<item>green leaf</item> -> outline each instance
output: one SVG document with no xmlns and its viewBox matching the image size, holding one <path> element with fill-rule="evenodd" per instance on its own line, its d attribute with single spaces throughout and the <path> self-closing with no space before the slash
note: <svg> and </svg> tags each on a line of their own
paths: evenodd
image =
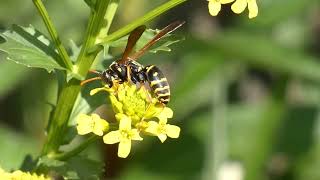
<svg viewBox="0 0 320 180">
<path fill-rule="evenodd" d="M 182 40 L 184 40 L 184 38 L 185 37 L 176 35 L 169 34 L 165 36 L 149 49 L 148 51 L 152 53 L 156 53 L 159 51 L 165 51 L 170 52 L 171 50 L 169 47 L 169 46 Z M 160 30 L 156 29 L 157 30 L 147 29 L 143 34 L 137 43 L 135 47 L 136 50 L 140 49 L 152 39 L 156 34 L 160 32 Z M 127 35 L 107 45 L 110 45 L 110 47 L 125 47 L 127 42 L 128 36 L 129 35 Z"/>
<path fill-rule="evenodd" d="M 61 62 L 61 60 L 50 41 L 43 35 L 38 31 L 31 26 L 25 28 L 17 25 L 13 25 L 11 29 L 0 34 L 1 37 L 6 41 L 0 44 L 0 51 L 7 53 L 7 59 L 26 66 L 29 67 L 43 68 L 50 72 L 55 69 L 59 69 L 63 70 L 66 69 L 57 62 Z"/>
<path fill-rule="evenodd" d="M 98 180 L 101 175 L 103 171 L 103 163 L 92 160 L 85 157 L 78 156 L 70 159 L 66 161 L 61 161 L 52 159 L 45 157 L 44 157 L 39 160 L 39 164 L 41 165 L 41 168 L 44 168 L 48 170 L 57 172 L 58 174 L 63 176 L 65 180 L 66 179 L 79 179 L 94 180 Z"/>
</svg>

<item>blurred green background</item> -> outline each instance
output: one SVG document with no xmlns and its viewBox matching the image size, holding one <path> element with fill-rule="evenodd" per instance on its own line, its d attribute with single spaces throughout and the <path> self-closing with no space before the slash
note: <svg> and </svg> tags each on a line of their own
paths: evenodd
<svg viewBox="0 0 320 180">
<path fill-rule="evenodd" d="M 161 28 L 175 20 L 185 20 L 186 24 L 174 33 L 185 35 L 185 40 L 173 45 L 172 52 L 160 52 L 156 54 L 145 54 L 141 60 L 142 64 L 156 64 L 164 71 L 171 85 L 172 91 L 172 100 L 169 105 L 175 111 L 172 123 L 180 126 L 182 130 L 180 139 L 169 139 L 162 145 L 158 139 L 147 137 L 142 143 L 134 144 L 133 150 L 127 159 L 116 158 L 116 146 L 108 146 L 98 143 L 83 153 L 105 163 L 104 179 L 114 179 L 195 180 L 199 179 L 236 180 L 246 179 L 251 180 L 316 180 L 320 179 L 320 25 L 320 2 L 315 0 L 283 0 L 279 1 L 267 0 L 258 0 L 259 14 L 257 18 L 249 20 L 246 12 L 240 15 L 233 14 L 228 5 L 224 6 L 218 17 L 210 17 L 207 8 L 207 0 L 189 0 L 188 2 L 170 11 L 149 24 L 149 28 Z M 37 157 L 46 134 L 44 130 L 52 107 L 56 100 L 57 87 L 54 74 L 49 74 L 44 70 L 26 68 L 5 60 L 5 55 L 0 53 L 0 166 L 7 170 L 18 169 L 27 154 Z M 47 8 L 64 44 L 68 45 L 71 38 L 77 45 L 81 45 L 82 39 L 86 26 L 89 10 L 83 1 L 66 0 L 64 1 L 44 1 Z M 9 1 L 1 0 L 0 13 L 0 28 L 4 30 L 12 24 L 27 26 L 31 24 L 46 35 L 46 30 L 31 1 L 13 0 Z M 141 16 L 146 12 L 166 1 L 135 0 L 123 0 L 110 31 L 113 31 Z M 118 56 L 122 51 L 112 50 L 114 56 Z"/>
</svg>

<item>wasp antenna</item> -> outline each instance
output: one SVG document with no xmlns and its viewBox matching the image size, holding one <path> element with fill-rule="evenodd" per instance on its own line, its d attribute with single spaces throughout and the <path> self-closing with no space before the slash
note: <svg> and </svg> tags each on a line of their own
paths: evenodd
<svg viewBox="0 0 320 180">
<path fill-rule="evenodd" d="M 86 79 L 88 80 L 81 81 L 80 85 L 83 86 L 85 84 L 89 83 L 89 82 L 97 80 L 101 80 L 101 77 L 93 77 L 95 78 Z"/>
<path fill-rule="evenodd" d="M 95 70 L 89 70 L 90 73 L 99 74 L 97 75 L 101 74 L 101 73 Z"/>
</svg>

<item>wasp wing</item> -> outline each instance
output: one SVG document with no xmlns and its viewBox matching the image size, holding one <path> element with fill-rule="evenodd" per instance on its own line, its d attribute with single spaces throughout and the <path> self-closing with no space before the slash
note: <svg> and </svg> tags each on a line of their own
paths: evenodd
<svg viewBox="0 0 320 180">
<path fill-rule="evenodd" d="M 146 28 L 146 26 L 142 25 L 143 26 L 139 26 L 132 31 L 129 36 L 128 39 L 126 47 L 121 59 L 117 61 L 119 62 L 117 63 L 122 63 L 124 64 L 127 60 L 135 45 L 142 35 Z"/>
<path fill-rule="evenodd" d="M 147 50 L 153 45 L 157 42 L 164 36 L 167 34 L 172 32 L 181 26 L 186 22 L 184 21 L 175 21 L 164 28 L 150 40 L 147 44 L 134 54 L 131 57 L 130 55 L 130 59 L 136 60 L 143 55 L 146 51 Z"/>
</svg>

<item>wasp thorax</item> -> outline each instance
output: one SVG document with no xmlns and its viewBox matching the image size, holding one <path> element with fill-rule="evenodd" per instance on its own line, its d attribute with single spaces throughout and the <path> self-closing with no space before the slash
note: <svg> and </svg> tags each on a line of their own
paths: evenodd
<svg viewBox="0 0 320 180">
<path fill-rule="evenodd" d="M 125 82 L 127 79 L 127 68 L 124 64 L 120 64 L 116 62 L 113 62 L 109 67 L 110 70 L 116 75 L 118 79 L 115 79 L 121 82 Z"/>
</svg>

